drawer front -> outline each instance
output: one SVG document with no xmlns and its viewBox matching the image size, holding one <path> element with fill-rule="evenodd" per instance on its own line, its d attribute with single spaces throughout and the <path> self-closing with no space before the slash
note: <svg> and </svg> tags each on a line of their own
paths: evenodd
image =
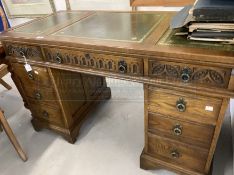
<svg viewBox="0 0 234 175">
<path fill-rule="evenodd" d="M 39 102 L 49 102 L 54 103 L 52 102 L 57 101 L 56 95 L 53 89 L 51 88 L 42 87 L 38 86 L 39 87 L 35 86 L 27 86 L 25 87 L 24 85 L 24 90 L 27 97 L 31 97 L 30 98 L 38 101 Z"/>
<path fill-rule="evenodd" d="M 46 68 L 44 68 L 36 66 L 31 66 L 33 70 L 29 72 L 27 72 L 23 64 L 15 63 L 12 64 L 12 65 L 14 73 L 19 77 L 24 84 L 31 85 L 37 85 L 51 87 L 51 83 L 49 75 Z"/>
<path fill-rule="evenodd" d="M 4 43 L 5 51 L 6 49 L 6 54 L 7 56 L 11 56 L 24 59 L 23 56 L 24 56 L 28 59 L 40 61 L 41 60 L 43 60 L 43 56 L 41 50 L 41 48 L 37 46 L 28 45 L 16 43 L 10 43 L 6 42 L 8 43 Z"/>
<path fill-rule="evenodd" d="M 62 115 L 62 113 L 60 109 L 58 104 L 56 103 L 52 103 L 51 105 L 48 103 L 41 103 L 34 100 L 29 100 L 30 104 L 30 108 L 32 112 L 34 118 L 35 117 L 43 121 L 48 122 L 52 124 L 55 124 L 60 126 L 64 126 L 64 121 Z"/>
<path fill-rule="evenodd" d="M 97 70 L 109 71 L 114 73 L 131 74 L 129 75 L 142 76 L 143 74 L 143 60 L 141 59 L 129 57 L 110 55 L 99 54 L 93 53 L 87 53 L 80 51 L 75 51 L 62 49 L 50 48 L 44 48 L 45 55 L 47 61 L 54 62 L 60 64 L 64 64 L 82 67 L 86 68 L 99 69 Z"/>
<path fill-rule="evenodd" d="M 182 144 L 178 142 L 174 142 L 171 140 L 160 137 L 155 135 L 149 134 L 148 135 L 148 154 L 149 154 L 154 157 L 176 164 L 182 167 L 188 168 L 193 170 L 200 171 L 200 172 L 204 171 L 205 166 L 208 154 L 208 151 L 203 149 L 199 149 L 198 147 L 195 147 L 187 145 Z"/>
<path fill-rule="evenodd" d="M 217 98 L 205 97 L 194 94 L 190 94 L 172 91 L 170 90 L 166 90 L 149 86 L 148 93 L 148 110 L 155 113 L 158 113 L 170 116 L 175 118 L 188 120 L 206 124 L 210 124 L 215 125 L 219 114 L 222 102 L 222 100 Z"/>
<path fill-rule="evenodd" d="M 164 116 L 160 114 L 156 114 L 150 113 L 148 115 L 148 130 L 151 132 L 162 135 L 165 135 L 171 138 L 179 141 L 185 143 L 200 146 L 209 149 L 213 136 L 214 130 L 214 126 L 210 125 L 200 125 L 192 123 L 180 121 L 181 120 L 172 119 Z"/>
<path fill-rule="evenodd" d="M 219 68 L 213 67 L 209 67 L 197 65 L 184 64 L 180 63 L 165 62 L 163 61 L 149 60 L 148 65 L 148 74 L 150 77 L 160 79 L 172 81 L 185 83 L 189 83 L 196 84 L 202 86 L 214 87 L 227 88 L 231 74 L 231 69 Z"/>
</svg>

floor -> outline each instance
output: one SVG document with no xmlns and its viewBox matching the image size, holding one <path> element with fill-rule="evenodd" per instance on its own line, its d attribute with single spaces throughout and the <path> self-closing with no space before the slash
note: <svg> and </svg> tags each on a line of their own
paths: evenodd
<svg viewBox="0 0 234 175">
<path fill-rule="evenodd" d="M 21 98 L 8 74 L 4 79 L 8 81 L 14 88 L 8 92 L 0 85 L 0 106 L 5 110 L 5 114 L 18 139 L 30 159 L 25 164 L 20 160 L 6 136 L 4 132 L 0 134 L 0 175 L 93 175 L 163 175 L 173 175 L 174 173 L 163 170 L 146 171 L 139 168 L 139 157 L 143 148 L 144 143 L 143 128 L 143 89 L 142 84 L 134 83 L 112 79 L 108 79 L 108 84 L 112 90 L 112 98 L 108 101 L 102 103 L 90 114 L 89 118 L 82 127 L 79 138 L 74 145 L 68 143 L 61 137 L 48 130 L 44 130 L 40 132 L 35 132 L 32 127 L 30 121 L 30 112 L 24 108 Z M 232 146 L 231 139 L 230 116 L 228 113 L 225 119 L 214 160 L 214 171 L 213 175 L 233 175 L 232 158 Z"/>
</svg>

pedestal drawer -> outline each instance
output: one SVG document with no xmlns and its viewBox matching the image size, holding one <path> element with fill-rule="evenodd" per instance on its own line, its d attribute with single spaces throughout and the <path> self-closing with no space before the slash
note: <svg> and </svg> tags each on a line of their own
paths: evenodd
<svg viewBox="0 0 234 175">
<path fill-rule="evenodd" d="M 43 121 L 48 122 L 52 124 L 55 124 L 60 126 L 64 126 L 64 120 L 62 116 L 62 113 L 59 106 L 56 102 L 52 102 L 51 104 L 47 102 L 47 103 L 38 102 L 34 100 L 29 100 L 30 104 L 31 111 L 33 115 L 33 117 L 35 117 Z"/>
<path fill-rule="evenodd" d="M 210 125 L 201 125 L 193 123 L 181 121 L 176 119 L 169 118 L 160 114 L 153 113 L 149 113 L 148 116 L 148 130 L 151 132 L 165 136 L 169 137 L 172 139 L 177 140 L 181 142 L 193 145 L 195 145 L 209 149 L 213 136 L 214 130 L 214 126 Z"/>
<path fill-rule="evenodd" d="M 206 97 L 198 95 L 172 91 L 170 90 L 162 89 L 151 86 L 149 86 L 148 93 L 148 110 L 152 112 L 158 113 L 171 116 L 175 118 L 188 120 L 206 124 L 210 124 L 215 125 L 219 114 L 222 102 L 222 100 L 217 98 Z"/>
<path fill-rule="evenodd" d="M 163 138 L 156 135 L 153 135 L 149 133 L 148 136 L 148 154 L 156 158 L 162 159 L 162 160 L 176 164 L 182 167 L 187 168 L 201 172 L 204 171 L 205 166 L 208 154 L 208 151 L 204 149 L 200 149 L 200 148 L 172 141 L 173 140 Z"/>
<path fill-rule="evenodd" d="M 57 98 L 55 93 L 53 89 L 54 88 L 50 88 L 38 86 L 34 85 L 35 86 L 27 86 L 25 87 L 24 85 L 24 90 L 26 94 L 26 96 L 27 96 L 35 100 L 43 102 L 44 101 L 48 101 L 52 103 L 54 102 L 52 101 L 57 101 Z"/>
<path fill-rule="evenodd" d="M 16 63 L 12 63 L 13 70 L 15 74 L 19 77 L 24 84 L 31 85 L 37 85 L 51 87 L 51 83 L 49 75 L 47 69 L 45 68 L 40 67 L 36 66 L 30 66 L 32 67 L 32 71 L 28 72 L 25 69 L 24 65 L 22 64 Z"/>
</svg>

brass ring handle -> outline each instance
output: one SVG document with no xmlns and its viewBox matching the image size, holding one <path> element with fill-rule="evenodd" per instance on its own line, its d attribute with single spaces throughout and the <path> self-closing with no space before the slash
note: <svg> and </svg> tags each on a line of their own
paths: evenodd
<svg viewBox="0 0 234 175">
<path fill-rule="evenodd" d="M 44 116 L 42 117 L 48 118 L 49 117 L 49 113 L 47 111 L 43 111 L 42 115 Z"/>
<path fill-rule="evenodd" d="M 119 72 L 122 73 L 126 73 L 127 71 L 127 63 L 124 61 L 119 61 Z"/>
<path fill-rule="evenodd" d="M 119 66 L 119 70 L 121 73 L 125 73 L 126 72 L 126 68 L 122 65 Z"/>
<path fill-rule="evenodd" d="M 56 57 L 56 61 L 59 65 L 60 64 L 62 63 L 62 59 L 58 54 Z"/>
<path fill-rule="evenodd" d="M 182 135 L 182 126 L 180 124 L 176 124 L 173 128 L 173 131 L 174 135 L 178 136 Z"/>
<path fill-rule="evenodd" d="M 34 77 L 32 72 L 28 72 L 28 76 L 30 80 L 34 80 Z"/>
<path fill-rule="evenodd" d="M 174 151 L 171 151 L 171 155 L 174 159 L 178 159 L 180 157 L 180 153 L 176 150 L 172 150 Z"/>
<path fill-rule="evenodd" d="M 192 72 L 190 68 L 184 68 L 181 72 L 181 78 L 184 83 L 185 81 L 185 83 L 190 81 L 191 75 Z"/>
<path fill-rule="evenodd" d="M 38 92 L 35 93 L 35 97 L 37 100 L 41 100 L 42 99 L 42 95 Z"/>
<path fill-rule="evenodd" d="M 185 112 L 186 110 L 186 103 L 183 98 L 180 98 L 176 103 L 176 107 L 179 112 Z"/>
</svg>

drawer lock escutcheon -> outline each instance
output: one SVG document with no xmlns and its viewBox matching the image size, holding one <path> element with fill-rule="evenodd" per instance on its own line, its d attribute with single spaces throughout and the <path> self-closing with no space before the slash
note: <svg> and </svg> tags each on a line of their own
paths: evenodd
<svg viewBox="0 0 234 175">
<path fill-rule="evenodd" d="M 49 116 L 48 112 L 47 111 L 43 111 L 42 115 L 44 116 L 42 117 L 48 118 Z"/>
<path fill-rule="evenodd" d="M 55 59 L 58 64 L 61 64 L 62 63 L 62 59 L 60 55 L 58 53 Z"/>
<path fill-rule="evenodd" d="M 186 110 L 186 103 L 184 99 L 182 98 L 180 98 L 176 103 L 176 107 L 179 112 L 185 112 Z"/>
<path fill-rule="evenodd" d="M 25 53 L 24 53 L 23 49 L 19 52 L 20 54 L 23 58 L 25 57 Z"/>
<path fill-rule="evenodd" d="M 28 76 L 30 80 L 34 80 L 34 77 L 32 72 L 28 72 Z"/>
<path fill-rule="evenodd" d="M 86 53 L 85 56 L 85 57 L 88 61 L 91 57 L 90 54 Z"/>
<path fill-rule="evenodd" d="M 41 100 L 42 99 L 42 95 L 38 92 L 35 93 L 35 97 L 37 100 Z"/>
<path fill-rule="evenodd" d="M 180 153 L 176 150 L 172 150 L 174 151 L 171 151 L 171 154 L 172 158 L 177 159 L 180 157 Z"/>
</svg>

